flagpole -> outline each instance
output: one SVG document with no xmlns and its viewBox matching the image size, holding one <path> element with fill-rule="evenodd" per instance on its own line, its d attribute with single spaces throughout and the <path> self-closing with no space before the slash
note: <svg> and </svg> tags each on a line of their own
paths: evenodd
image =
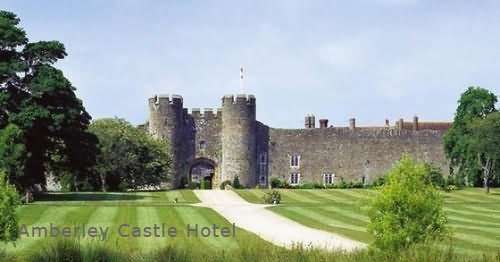
<svg viewBox="0 0 500 262">
<path fill-rule="evenodd" d="M 242 94 L 246 93 L 244 91 L 244 70 L 243 66 L 240 66 L 240 93 Z"/>
</svg>

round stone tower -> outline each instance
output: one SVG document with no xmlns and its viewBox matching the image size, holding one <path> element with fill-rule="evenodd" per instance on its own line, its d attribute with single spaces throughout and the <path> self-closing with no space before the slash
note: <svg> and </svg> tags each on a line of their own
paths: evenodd
<svg viewBox="0 0 500 262">
<path fill-rule="evenodd" d="M 238 95 L 235 97 L 231 95 L 227 95 L 222 98 L 222 152 L 221 181 L 229 180 L 233 181 L 235 176 L 238 176 L 241 184 L 245 186 L 253 186 L 257 183 L 256 172 L 256 108 L 255 97 L 252 95 Z"/>
<path fill-rule="evenodd" d="M 148 99 L 150 115 L 149 120 L 149 132 L 152 136 L 168 140 L 170 153 L 172 157 L 172 166 L 171 173 L 173 176 L 173 186 L 178 186 L 182 169 L 181 160 L 182 159 L 181 155 L 182 151 L 180 151 L 182 140 L 184 117 L 183 113 L 183 98 L 178 95 L 157 95 Z"/>
</svg>

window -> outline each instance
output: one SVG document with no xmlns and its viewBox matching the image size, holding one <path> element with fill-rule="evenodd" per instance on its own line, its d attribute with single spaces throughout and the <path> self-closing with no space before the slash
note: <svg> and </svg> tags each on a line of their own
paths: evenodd
<svg viewBox="0 0 500 262">
<path fill-rule="evenodd" d="M 266 177 L 264 176 L 260 176 L 260 180 L 259 181 L 260 185 L 265 186 L 267 184 L 266 181 Z"/>
<path fill-rule="evenodd" d="M 263 152 L 259 154 L 259 161 L 258 165 L 259 171 L 259 184 L 265 186 L 267 183 L 267 152 Z"/>
<path fill-rule="evenodd" d="M 205 150 L 206 148 L 206 141 L 202 140 L 199 142 L 199 149 L 201 150 Z"/>
<path fill-rule="evenodd" d="M 267 162 L 267 154 L 268 153 L 264 152 L 260 154 L 259 160 L 261 161 L 258 161 L 262 164 L 266 164 Z"/>
<path fill-rule="evenodd" d="M 260 164 L 259 167 L 259 173 L 261 176 L 265 176 L 267 173 L 267 166 L 262 164 Z"/>
<path fill-rule="evenodd" d="M 294 167 L 296 168 L 300 167 L 300 155 L 296 154 L 293 154 L 290 158 L 290 167 Z"/>
<path fill-rule="evenodd" d="M 290 184 L 293 185 L 298 185 L 300 182 L 300 173 L 291 173 L 290 176 Z"/>
<path fill-rule="evenodd" d="M 331 173 L 324 173 L 323 176 L 323 184 L 326 185 L 332 185 L 334 182 L 335 174 Z"/>
</svg>

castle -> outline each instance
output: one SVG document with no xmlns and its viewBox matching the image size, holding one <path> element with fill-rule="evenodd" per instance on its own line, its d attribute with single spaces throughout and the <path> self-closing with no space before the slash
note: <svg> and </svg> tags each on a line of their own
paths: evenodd
<svg viewBox="0 0 500 262">
<path fill-rule="evenodd" d="M 256 98 L 252 95 L 227 95 L 222 98 L 222 107 L 218 109 L 193 109 L 189 112 L 183 105 L 183 98 L 178 95 L 157 95 L 149 99 L 150 117 L 146 127 L 153 136 L 167 139 L 171 145 L 173 186 L 178 187 L 203 180 L 215 188 L 225 181 L 233 181 L 236 175 L 243 186 L 250 187 L 260 186 L 267 187 L 272 176 L 282 179 L 293 185 L 297 185 L 309 182 L 325 184 L 334 184 L 342 181 L 356 181 L 368 183 L 385 173 L 403 153 L 407 153 L 420 160 L 430 162 L 448 173 L 448 165 L 444 152 L 442 137 L 451 124 L 447 122 L 420 122 L 416 116 L 410 123 L 400 119 L 392 127 L 387 119 L 384 125 L 377 127 L 357 127 L 355 119 L 350 119 L 348 127 L 328 126 L 328 119 L 320 119 L 318 128 L 315 117 L 311 115 L 306 116 L 304 129 L 283 129 L 270 127 L 256 120 Z"/>
</svg>

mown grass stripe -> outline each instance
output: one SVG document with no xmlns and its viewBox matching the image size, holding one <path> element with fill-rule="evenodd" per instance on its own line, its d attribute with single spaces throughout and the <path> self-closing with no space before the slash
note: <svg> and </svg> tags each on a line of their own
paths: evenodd
<svg viewBox="0 0 500 262">
<path fill-rule="evenodd" d="M 462 214 L 466 216 L 471 215 L 475 216 L 479 216 L 491 219 L 495 219 L 496 220 L 498 219 L 498 215 L 491 213 L 488 211 L 479 212 L 476 210 L 467 210 L 469 209 L 468 205 L 467 207 L 444 207 L 443 209 L 445 212 L 458 213 Z"/>
<path fill-rule="evenodd" d="M 485 239 L 489 239 L 488 243 L 489 242 L 493 243 L 496 242 L 500 242 L 500 237 L 498 234 L 498 232 L 492 231 L 487 228 L 472 228 L 461 226 L 451 226 L 453 232 L 461 233 L 465 235 L 468 235 L 477 236 Z"/>
<path fill-rule="evenodd" d="M 173 237 L 168 236 L 168 231 L 166 238 L 164 242 L 168 245 L 173 245 L 188 246 L 190 242 L 186 237 L 185 223 L 180 216 L 179 212 L 183 212 L 184 207 L 166 207 L 157 209 L 158 217 L 159 215 L 160 222 L 166 224 L 168 230 L 169 227 L 175 227 L 177 235 Z M 196 243 L 200 243 L 199 241 Z"/>
<path fill-rule="evenodd" d="M 149 226 L 150 233 L 154 235 L 153 229 L 155 225 L 161 228 L 162 223 L 157 211 L 157 208 L 151 207 L 137 207 L 136 211 L 137 213 L 137 226 L 143 229 Z M 138 238 L 138 244 L 142 250 L 150 251 L 151 250 L 156 249 L 164 245 L 165 239 L 162 237 L 156 237 L 153 235 L 146 237 L 142 231 L 141 233 L 141 237 Z"/>
<path fill-rule="evenodd" d="M 500 247 L 500 241 L 495 241 L 481 235 L 473 234 L 473 235 L 460 232 L 454 232 L 453 237 L 453 238 L 458 239 L 465 241 L 469 241 L 477 244 L 481 244 L 483 246 L 493 248 L 498 247 L 496 248 Z"/>
<path fill-rule="evenodd" d="M 314 199 L 316 203 L 317 202 L 319 202 L 326 203 L 333 202 L 335 201 L 331 198 L 330 198 L 328 194 L 322 194 L 323 190 L 316 190 L 312 189 L 314 190 L 304 190 L 303 193 L 307 195 L 309 196 L 307 197 Z"/>
<path fill-rule="evenodd" d="M 165 194 L 166 197 L 168 202 L 175 202 L 175 200 L 176 198 L 178 202 L 185 202 L 183 195 L 182 196 L 179 190 L 173 190 L 171 191 L 166 191 Z"/>
<path fill-rule="evenodd" d="M 343 193 L 350 195 L 362 201 L 368 200 L 374 197 L 378 193 L 372 191 L 368 189 L 339 189 L 337 190 L 342 190 Z"/>
<path fill-rule="evenodd" d="M 490 214 L 495 215 L 500 215 L 500 203 L 499 205 L 493 206 L 487 208 L 483 205 L 484 206 L 476 206 L 468 205 L 467 207 L 469 210 L 478 212 Z M 463 209 L 463 206 L 462 207 Z"/>
<path fill-rule="evenodd" d="M 351 219 L 351 221 L 355 222 L 359 221 L 360 226 L 361 225 L 366 225 L 369 221 L 369 220 L 368 216 L 363 213 L 358 209 L 354 207 L 340 206 L 326 206 L 328 207 L 324 207 L 316 208 L 324 212 L 328 212 L 346 217 L 346 219 Z"/>
<path fill-rule="evenodd" d="M 332 199 L 336 200 L 337 201 L 344 201 L 355 202 L 359 201 L 359 198 L 344 192 L 345 191 L 348 189 L 328 189 L 330 190 L 325 190 L 325 192 L 331 195 Z"/>
<path fill-rule="evenodd" d="M 448 210 L 449 211 L 445 211 L 445 212 L 449 217 L 466 219 L 470 221 L 473 221 L 479 223 L 485 223 L 496 224 L 500 225 L 500 220 L 497 218 L 489 217 L 477 214 L 465 214 L 460 212 Z"/>
<path fill-rule="evenodd" d="M 315 200 L 305 196 L 302 194 L 298 192 L 301 190 L 289 189 L 285 189 L 280 191 L 284 192 L 283 193 L 282 198 L 282 202 L 287 204 L 290 203 L 315 203 L 319 202 Z"/>
<path fill-rule="evenodd" d="M 118 214 L 119 207 L 111 206 L 113 207 L 98 207 L 93 210 L 95 210 L 92 214 L 88 219 L 86 224 L 89 226 L 108 228 L 108 239 L 105 240 L 104 244 L 109 245 L 115 242 L 112 240 L 116 240 L 118 227 L 120 225 L 112 224 Z M 89 243 L 97 242 L 101 240 L 97 239 L 87 238 L 83 239 Z"/>
<path fill-rule="evenodd" d="M 196 196 L 192 190 L 180 190 L 180 192 L 182 196 L 186 203 L 199 203 L 200 201 L 197 196 Z"/>
<path fill-rule="evenodd" d="M 293 207 L 283 207 L 281 208 L 271 208 L 272 211 L 277 213 L 286 217 L 292 218 L 297 222 L 311 227 L 316 229 L 325 230 L 341 235 L 345 236 L 352 239 L 360 241 L 367 242 L 371 241 L 371 236 L 365 232 L 367 230 L 364 228 L 362 229 L 354 228 L 350 225 L 338 224 L 338 226 L 334 226 L 330 224 L 325 224 L 324 221 L 321 221 L 314 217 L 309 216 L 303 212 L 298 211 L 304 209 L 293 209 Z"/>
<path fill-rule="evenodd" d="M 217 221 L 209 221 L 206 216 L 203 215 L 204 211 L 203 210 L 207 211 L 207 208 L 195 207 L 182 207 L 182 211 L 179 214 L 183 221 L 186 229 L 189 223 L 190 228 L 195 228 L 196 224 L 198 227 L 199 233 L 202 227 L 211 227 Z M 196 235 L 191 232 L 189 239 L 197 239 L 207 244 L 212 247 L 217 248 L 236 248 L 239 246 L 236 242 L 229 239 L 221 238 L 217 238 L 212 236 L 206 237 L 201 236 L 201 234 Z M 212 212 L 216 212 L 209 209 Z M 178 211 L 181 211 L 179 208 Z M 187 228 L 186 231 L 187 234 Z"/>
<path fill-rule="evenodd" d="M 481 202 L 494 201 L 500 201 L 500 197 L 497 195 L 491 194 L 487 194 L 484 192 L 479 193 L 479 192 L 467 190 L 461 190 L 457 192 L 457 196 L 458 195 L 465 197 L 470 198 L 481 201 Z"/>
<path fill-rule="evenodd" d="M 118 211 L 111 224 L 116 225 L 118 231 L 118 227 L 123 224 L 133 225 L 137 225 L 137 207 L 133 206 L 121 206 Z M 125 237 L 119 236 L 115 234 L 112 240 L 112 244 L 115 248 L 128 250 L 132 252 L 136 251 L 140 251 L 137 238 L 131 236 Z M 126 233 L 130 234 L 130 230 L 127 230 Z"/>
<path fill-rule="evenodd" d="M 12 248 L 11 244 L 6 247 L 7 252 L 12 250 L 16 252 L 20 250 L 27 250 L 32 248 L 36 244 L 45 242 L 51 240 L 50 236 L 45 237 L 34 236 L 32 229 L 34 227 L 41 227 L 45 228 L 50 229 L 50 224 L 59 225 L 63 225 L 64 219 L 68 213 L 77 209 L 77 207 L 52 207 L 48 208 L 46 212 L 43 212 L 39 219 L 35 221 L 30 225 L 27 228 L 29 235 L 29 237 L 22 236 L 16 243 L 16 247 Z M 23 223 L 21 218 L 21 220 L 21 226 Z"/>
<path fill-rule="evenodd" d="M 263 202 L 263 198 L 265 194 L 265 191 L 259 190 L 250 190 L 250 193 L 253 195 L 254 203 L 261 203 Z"/>
</svg>

